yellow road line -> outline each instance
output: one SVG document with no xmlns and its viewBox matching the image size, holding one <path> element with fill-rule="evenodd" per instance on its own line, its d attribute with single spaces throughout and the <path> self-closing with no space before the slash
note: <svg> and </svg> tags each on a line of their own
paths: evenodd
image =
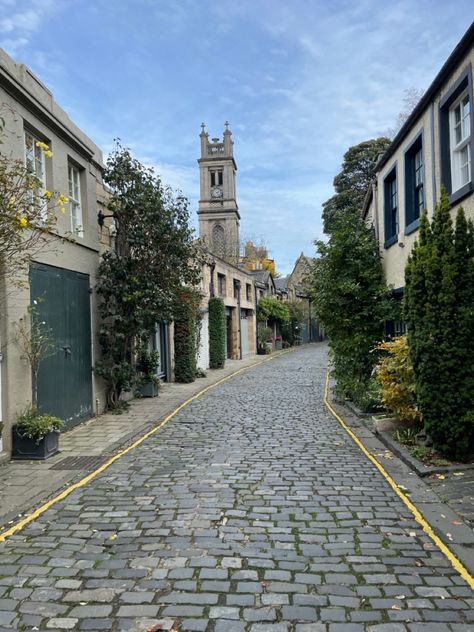
<svg viewBox="0 0 474 632">
<path fill-rule="evenodd" d="M 0 533 L 0 543 L 5 541 L 9 537 L 13 535 L 35 520 L 51 507 L 68 496 L 74 491 L 86 485 L 116 461 L 135 448 L 166 425 L 172 418 L 184 408 L 210 390 L 230 379 L 265 362 L 271 361 L 287 353 L 292 350 L 288 350 L 278 354 L 277 356 L 271 356 L 249 366 L 241 368 L 227 376 L 206 387 L 185 401 L 163 419 L 161 423 L 151 429 L 141 436 L 133 443 L 120 451 L 114 455 L 98 468 L 80 480 L 66 488 L 60 493 L 39 507 L 33 512 L 18 522 L 8 529 Z"/>
<path fill-rule="evenodd" d="M 381 463 L 371 454 L 339 415 L 335 411 L 328 400 L 329 384 L 329 378 L 330 374 L 328 369 L 326 377 L 324 396 L 324 403 L 332 414 L 364 454 L 376 467 L 397 495 L 403 502 L 413 515 L 417 523 L 421 526 L 423 530 L 447 558 L 453 567 L 472 589 L 474 589 L 474 578 L 454 554 L 434 532 L 432 528 L 415 505 L 409 500 L 385 469 Z"/>
</svg>

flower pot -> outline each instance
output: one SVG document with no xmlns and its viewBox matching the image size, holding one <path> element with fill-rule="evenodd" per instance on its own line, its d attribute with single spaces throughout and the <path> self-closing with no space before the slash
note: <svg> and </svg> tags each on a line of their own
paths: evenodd
<svg viewBox="0 0 474 632">
<path fill-rule="evenodd" d="M 23 437 L 18 435 L 14 426 L 12 429 L 12 458 L 18 460 L 44 460 L 52 456 L 58 452 L 59 432 L 51 432 L 44 436 L 38 443 L 34 440 L 27 437 Z"/>
<path fill-rule="evenodd" d="M 158 394 L 159 389 L 158 385 L 154 382 L 147 382 L 141 389 L 140 394 L 144 397 L 156 397 Z"/>
</svg>

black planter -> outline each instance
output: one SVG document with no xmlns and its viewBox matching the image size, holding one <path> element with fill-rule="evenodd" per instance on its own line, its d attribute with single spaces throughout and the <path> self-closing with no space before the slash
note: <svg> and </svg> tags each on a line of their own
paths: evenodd
<svg viewBox="0 0 474 632">
<path fill-rule="evenodd" d="M 44 460 L 52 456 L 58 452 L 58 448 L 59 432 L 51 432 L 41 439 L 38 444 L 30 438 L 18 436 L 15 426 L 12 429 L 12 458 L 18 460 Z"/>
</svg>

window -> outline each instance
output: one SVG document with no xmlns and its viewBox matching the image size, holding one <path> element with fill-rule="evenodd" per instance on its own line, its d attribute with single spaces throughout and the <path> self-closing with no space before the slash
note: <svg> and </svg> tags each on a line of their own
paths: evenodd
<svg viewBox="0 0 474 632">
<path fill-rule="evenodd" d="M 466 91 L 455 104 L 449 109 L 450 127 L 450 150 L 452 182 L 452 191 L 455 192 L 471 181 L 471 150 L 470 101 L 469 96 Z"/>
<path fill-rule="evenodd" d="M 225 253 L 225 233 L 224 228 L 219 224 L 215 224 L 212 230 L 212 243 L 213 251 L 218 255 L 223 256 Z"/>
<path fill-rule="evenodd" d="M 226 292 L 226 279 L 225 275 L 221 274 L 218 273 L 217 277 L 218 279 L 218 295 L 222 297 L 223 296 L 225 296 Z"/>
<path fill-rule="evenodd" d="M 71 231 L 82 238 L 83 235 L 83 221 L 80 188 L 80 170 L 70 164 L 68 167 L 69 193 L 69 198 L 71 218 Z"/>
<path fill-rule="evenodd" d="M 472 117 L 472 87 L 470 79 L 470 70 L 468 67 L 442 99 L 440 103 L 440 130 L 441 152 L 441 179 L 449 194 L 451 203 L 455 202 L 471 192 L 473 188 L 472 154 L 473 150 Z"/>
<path fill-rule="evenodd" d="M 422 135 L 420 134 L 411 145 L 405 153 L 405 233 L 408 234 L 417 228 L 419 224 L 419 219 L 425 206 L 424 195 L 424 167 L 423 156 Z"/>
<path fill-rule="evenodd" d="M 39 193 L 41 196 L 46 188 L 46 178 L 45 159 L 44 154 L 39 144 L 44 142 L 39 139 L 32 133 L 26 130 L 25 131 L 25 161 L 27 169 L 31 173 L 40 181 L 40 188 Z M 42 211 L 43 218 L 46 219 L 47 209 L 45 206 Z M 31 201 L 33 202 L 33 197 Z"/>
<path fill-rule="evenodd" d="M 385 248 L 387 248 L 397 242 L 398 228 L 398 199 L 397 188 L 396 165 L 387 176 L 384 181 L 384 206 Z"/>
<path fill-rule="evenodd" d="M 211 187 L 214 186 L 223 185 L 223 172 L 222 168 L 217 170 L 210 170 Z"/>
<path fill-rule="evenodd" d="M 251 284 L 246 284 L 246 299 L 247 301 L 251 301 L 251 288 L 252 288 Z"/>
</svg>

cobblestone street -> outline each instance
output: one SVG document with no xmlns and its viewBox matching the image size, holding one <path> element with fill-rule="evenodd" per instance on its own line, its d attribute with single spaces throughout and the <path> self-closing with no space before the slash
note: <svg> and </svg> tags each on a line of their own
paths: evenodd
<svg viewBox="0 0 474 632">
<path fill-rule="evenodd" d="M 135 632 L 166 630 L 221 632 L 466 632 L 474 630 L 474 595 L 469 587 L 437 549 L 387 483 L 322 404 L 327 348 L 312 344 L 258 366 L 214 388 L 181 411 L 162 430 L 112 465 L 101 475 L 48 510 L 41 517 L 0 546 L 0 630 L 131 630 Z"/>
</svg>

